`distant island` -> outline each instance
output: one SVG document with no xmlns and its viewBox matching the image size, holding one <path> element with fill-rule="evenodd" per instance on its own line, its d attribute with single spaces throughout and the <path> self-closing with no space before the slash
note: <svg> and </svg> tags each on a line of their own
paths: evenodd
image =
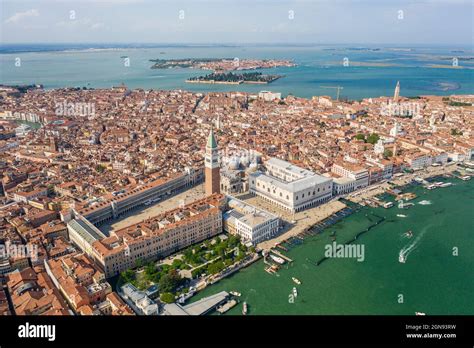
<svg viewBox="0 0 474 348">
<path fill-rule="evenodd" d="M 283 76 L 281 75 L 266 75 L 259 72 L 254 72 L 237 74 L 235 73 L 230 72 L 226 73 L 213 73 L 203 76 L 189 78 L 186 82 L 191 83 L 200 83 L 233 84 L 240 84 L 244 83 L 253 84 L 267 84 L 272 82 Z"/>
<path fill-rule="evenodd" d="M 150 68 L 155 69 L 184 68 L 190 68 L 206 70 L 223 71 L 252 70 L 264 68 L 285 67 L 292 67 L 297 65 L 289 60 L 280 60 L 266 59 L 262 60 L 258 59 L 219 58 L 185 58 L 183 59 L 150 59 L 155 64 Z"/>
</svg>

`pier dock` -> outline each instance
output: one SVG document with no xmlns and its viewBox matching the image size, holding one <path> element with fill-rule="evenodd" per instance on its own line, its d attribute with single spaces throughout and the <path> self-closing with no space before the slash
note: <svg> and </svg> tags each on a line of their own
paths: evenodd
<svg viewBox="0 0 474 348">
<path fill-rule="evenodd" d="M 308 209 L 302 212 L 299 212 L 293 215 L 287 216 L 281 211 L 278 211 L 267 206 L 256 198 L 250 200 L 250 202 L 255 205 L 274 213 L 282 215 L 282 219 L 289 221 L 297 221 L 289 225 L 289 228 L 276 238 L 262 242 L 257 246 L 261 250 L 269 250 L 275 248 L 275 246 L 288 240 L 292 237 L 300 235 L 304 237 L 303 233 L 309 230 L 318 223 L 330 217 L 340 211 L 347 207 L 345 204 L 337 200 L 334 200 L 323 205 Z"/>
<path fill-rule="evenodd" d="M 280 257 L 287 261 L 288 262 L 293 262 L 293 260 L 286 256 L 274 249 L 269 250 L 276 255 Z"/>
</svg>

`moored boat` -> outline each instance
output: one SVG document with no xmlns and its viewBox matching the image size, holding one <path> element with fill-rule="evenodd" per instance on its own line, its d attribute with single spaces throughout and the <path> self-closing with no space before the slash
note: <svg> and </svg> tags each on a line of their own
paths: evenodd
<svg viewBox="0 0 474 348">
<path fill-rule="evenodd" d="M 274 255 L 270 255 L 271 259 L 277 263 L 280 264 L 284 264 L 285 262 L 286 261 L 282 258 Z"/>
<path fill-rule="evenodd" d="M 448 187 L 452 185 L 452 183 L 450 182 L 446 182 L 448 183 L 444 183 L 439 186 L 441 187 Z"/>
</svg>

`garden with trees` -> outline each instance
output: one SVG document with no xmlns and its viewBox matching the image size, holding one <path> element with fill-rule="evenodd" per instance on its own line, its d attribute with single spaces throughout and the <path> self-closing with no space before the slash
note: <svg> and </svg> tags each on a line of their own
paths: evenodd
<svg viewBox="0 0 474 348">
<path fill-rule="evenodd" d="M 182 276 L 182 271 L 189 271 L 192 278 L 196 278 L 200 276 L 217 274 L 233 264 L 242 260 L 250 253 L 256 252 L 253 246 L 249 248 L 241 243 L 239 236 L 229 235 L 225 235 L 222 237 L 217 237 L 189 247 L 176 256 L 170 264 L 164 263 L 150 262 L 145 264 L 140 260 L 136 261 L 135 270 L 130 269 L 121 273 L 118 282 L 119 286 L 126 283 L 130 283 L 140 290 L 146 290 L 151 286 L 156 285 L 160 294 L 160 298 L 164 303 L 169 303 L 174 301 L 175 296 L 188 291 L 186 287 L 188 280 Z"/>
</svg>

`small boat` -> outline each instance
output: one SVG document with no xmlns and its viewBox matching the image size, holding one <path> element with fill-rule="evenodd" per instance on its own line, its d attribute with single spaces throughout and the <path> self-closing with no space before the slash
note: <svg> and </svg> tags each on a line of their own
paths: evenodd
<svg viewBox="0 0 474 348">
<path fill-rule="evenodd" d="M 399 217 L 406 218 L 407 216 L 403 214 L 398 214 L 395 216 Z"/>
<path fill-rule="evenodd" d="M 301 284 L 301 281 L 294 277 L 292 277 L 293 282 L 299 285 Z"/>
<path fill-rule="evenodd" d="M 422 316 L 427 315 L 425 313 L 421 312 L 416 312 L 414 313 L 418 316 Z"/>
<path fill-rule="evenodd" d="M 450 182 L 446 182 L 448 183 L 444 183 L 439 186 L 441 187 L 448 187 L 452 185 L 452 183 Z"/>
<path fill-rule="evenodd" d="M 296 297 L 298 296 L 298 293 L 296 287 L 293 287 L 293 291 L 292 289 L 293 293 L 293 296 Z"/>
<path fill-rule="evenodd" d="M 406 259 L 404 255 L 402 254 L 400 254 L 399 257 L 399 262 L 401 263 L 405 263 L 406 261 Z"/>
<path fill-rule="evenodd" d="M 400 200 L 398 203 L 398 208 L 401 209 L 407 209 L 415 204 L 411 203 L 406 203 L 402 201 L 404 200 Z"/>
<path fill-rule="evenodd" d="M 409 238 L 413 237 L 413 232 L 410 230 L 406 232 L 405 235 Z"/>
<path fill-rule="evenodd" d="M 243 306 L 242 313 L 243 315 L 247 315 L 248 311 L 248 306 L 246 302 L 243 302 Z"/>
<path fill-rule="evenodd" d="M 230 291 L 230 294 L 234 296 L 240 297 L 241 295 L 241 293 L 236 291 Z"/>
<path fill-rule="evenodd" d="M 285 260 L 282 258 L 274 255 L 270 255 L 271 259 L 277 263 L 282 265 L 283 264 L 285 263 Z"/>
</svg>

